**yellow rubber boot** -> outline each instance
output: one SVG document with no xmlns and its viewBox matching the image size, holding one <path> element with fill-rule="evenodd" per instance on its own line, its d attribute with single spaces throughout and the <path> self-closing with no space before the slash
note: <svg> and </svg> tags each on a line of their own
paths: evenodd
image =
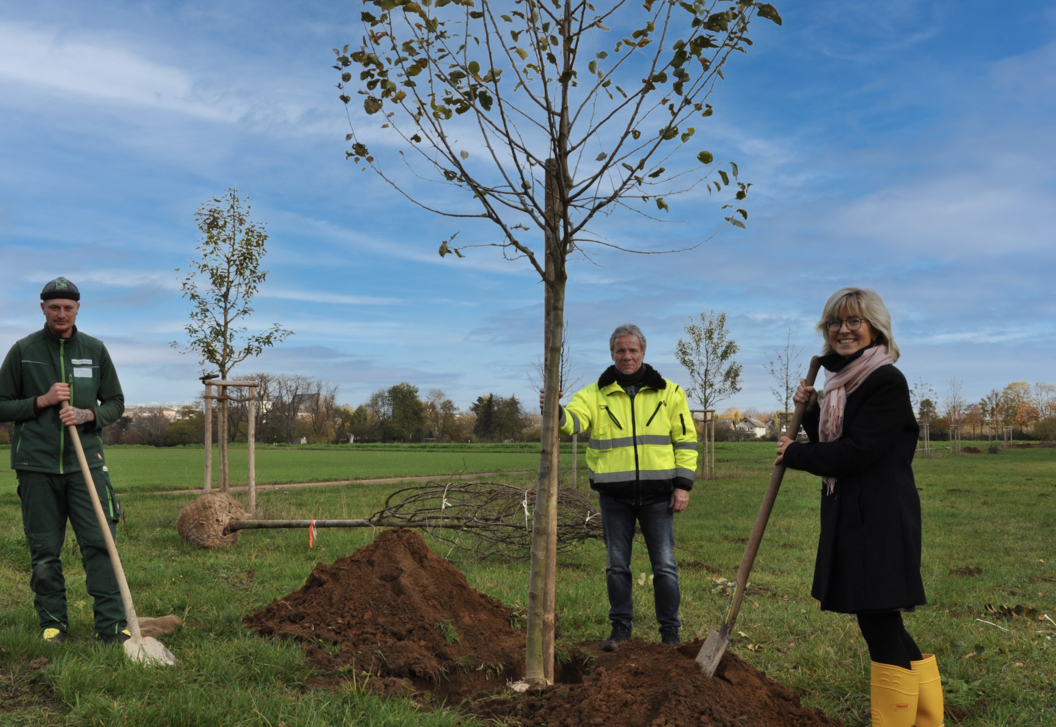
<svg viewBox="0 0 1056 727">
<path fill-rule="evenodd" d="M 871 718 L 873 727 L 913 727 L 916 719 L 918 702 L 918 672 L 892 665 L 871 662 Z"/>
<path fill-rule="evenodd" d="M 944 727 L 944 703 L 940 675 L 934 654 L 924 654 L 924 659 L 920 661 L 911 661 L 912 668 L 919 674 L 919 699 L 917 708 L 916 727 Z"/>
</svg>

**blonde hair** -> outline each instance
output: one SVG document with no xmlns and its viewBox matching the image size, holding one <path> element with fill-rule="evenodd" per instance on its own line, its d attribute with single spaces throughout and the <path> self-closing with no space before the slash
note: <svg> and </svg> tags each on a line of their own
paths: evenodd
<svg viewBox="0 0 1056 727">
<path fill-rule="evenodd" d="M 822 356 L 834 353 L 829 341 L 829 333 L 826 325 L 827 321 L 842 318 L 849 314 L 855 314 L 866 320 L 877 335 L 876 341 L 887 346 L 890 354 L 896 362 L 900 356 L 899 349 L 894 339 L 890 313 L 876 290 L 847 287 L 839 290 L 832 294 L 823 309 L 821 318 L 814 329 L 823 337 Z"/>
</svg>

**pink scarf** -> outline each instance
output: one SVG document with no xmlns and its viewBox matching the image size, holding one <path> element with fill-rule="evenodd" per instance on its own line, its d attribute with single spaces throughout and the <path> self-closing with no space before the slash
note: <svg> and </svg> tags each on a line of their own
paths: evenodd
<svg viewBox="0 0 1056 727">
<path fill-rule="evenodd" d="M 858 358 L 838 372 L 826 371 L 826 377 L 819 424 L 819 437 L 821 442 L 829 442 L 838 440 L 843 432 L 844 415 L 847 399 L 872 373 L 882 366 L 895 363 L 886 345 L 878 345 L 867 350 Z M 836 477 L 824 477 L 823 481 L 827 487 L 827 492 L 832 495 L 836 482 Z"/>
</svg>

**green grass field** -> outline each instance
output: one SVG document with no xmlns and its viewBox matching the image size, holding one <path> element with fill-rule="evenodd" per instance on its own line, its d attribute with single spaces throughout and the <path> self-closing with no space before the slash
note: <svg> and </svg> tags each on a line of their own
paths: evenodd
<svg viewBox="0 0 1056 727">
<path fill-rule="evenodd" d="M 456 473 L 537 471 L 538 467 L 538 444 L 510 444 L 439 445 L 393 444 L 335 445 L 258 445 L 256 449 L 256 478 L 259 485 L 342 480 L 451 475 Z M 106 448 L 107 463 L 117 492 L 151 492 L 201 488 L 204 476 L 204 451 L 201 446 L 165 448 L 123 445 Z M 719 463 L 766 459 L 774 449 L 770 443 L 717 443 L 716 458 Z M 230 451 L 230 474 L 232 486 L 244 485 L 247 481 L 248 459 L 245 445 L 234 444 Z M 0 451 L 0 491 L 15 488 L 15 474 L 8 469 L 7 447 Z M 571 443 L 562 445 L 562 466 L 568 468 L 573 464 Z M 218 486 L 218 450 L 213 447 L 213 486 Z M 585 466 L 585 444 L 580 444 L 578 461 L 581 469 Z"/>
<path fill-rule="evenodd" d="M 193 496 L 158 495 L 147 489 L 177 489 L 197 482 L 202 450 L 113 449 L 110 466 L 128 516 L 117 537 L 139 613 L 146 615 L 178 614 L 188 623 L 183 630 L 163 639 L 181 663 L 168 669 L 143 669 L 90 642 L 91 610 L 71 535 L 65 557 L 74 641 L 56 650 L 39 642 L 28 582 L 29 561 L 10 472 L 0 484 L 0 725 L 435 725 L 477 724 L 451 711 L 424 711 L 409 701 L 376 699 L 352 687 L 330 692 L 305 686 L 310 674 L 297 643 L 257 638 L 242 626 L 243 617 L 301 586 L 314 565 L 354 551 L 373 537 L 368 530 L 325 530 L 314 550 L 303 531 L 250 531 L 231 551 L 193 551 L 175 533 L 174 519 Z M 946 700 L 956 713 L 947 726 L 1056 725 L 1056 626 L 1038 615 L 1056 616 L 1056 448 L 916 460 L 924 517 L 924 574 L 930 605 L 905 619 L 924 650 L 936 652 L 945 680 Z M 799 691 L 804 700 L 855 727 L 868 724 L 868 657 L 852 617 L 820 612 L 809 593 L 817 531 L 818 479 L 789 472 L 759 555 L 731 649 L 776 680 Z M 732 580 L 768 478 L 770 443 L 718 444 L 718 479 L 697 483 L 688 511 L 676 520 L 686 638 L 720 623 L 726 596 L 716 593 L 712 570 Z M 459 458 L 488 470 L 534 470 L 530 451 L 382 447 L 372 450 L 274 448 L 272 464 L 290 456 L 283 481 L 450 473 L 462 469 Z M 607 636 L 603 544 L 588 541 L 560 560 L 558 574 L 559 641 L 570 643 Z M 344 487 L 260 492 L 259 509 L 263 517 L 359 518 L 373 512 L 398 485 L 352 485 Z M 461 564 L 471 585 L 516 608 L 526 605 L 527 564 Z M 647 579 L 636 591 L 637 636 L 658 641 Z M 1036 608 L 1031 618 L 998 616 L 1002 606 Z M 643 547 L 636 548 L 635 573 L 650 571 Z M 180 463 L 191 472 L 185 479 L 159 475 Z M 265 475 L 264 454 L 257 464 L 262 482 L 275 475 Z M 42 655 L 50 661 L 39 670 L 30 664 Z M 375 465 L 353 458 L 381 454 Z M 532 477 L 495 477 L 528 484 Z"/>
<path fill-rule="evenodd" d="M 492 472 L 533 471 L 538 469 L 538 444 L 432 445 L 366 445 L 330 446 L 278 446 L 258 445 L 256 449 L 256 473 L 258 485 L 396 477 L 441 476 L 462 472 Z M 189 489 L 202 487 L 204 475 L 204 451 L 202 447 L 179 447 L 159 449 L 141 446 L 115 446 L 106 449 L 107 464 L 117 491 L 122 493 Z M 245 444 L 230 446 L 230 474 L 232 486 L 244 485 L 247 481 L 248 460 Z M 15 474 L 8 470 L 7 451 L 1 453 L 0 491 L 15 489 Z M 218 486 L 218 451 L 214 446 L 213 461 L 213 485 Z M 571 467 L 571 445 L 563 447 L 563 466 Z M 582 466 L 585 448 L 580 447 L 579 459 Z"/>
</svg>

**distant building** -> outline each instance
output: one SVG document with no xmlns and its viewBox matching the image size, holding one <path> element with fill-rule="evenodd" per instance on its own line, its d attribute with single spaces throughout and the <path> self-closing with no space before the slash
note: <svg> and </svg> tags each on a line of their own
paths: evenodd
<svg viewBox="0 0 1056 727">
<path fill-rule="evenodd" d="M 127 406 L 124 412 L 124 416 L 132 418 L 148 418 L 154 416 L 161 415 L 170 422 L 175 421 L 179 418 L 180 410 L 183 405 L 175 405 L 165 404 L 163 405 L 135 405 Z"/>
<path fill-rule="evenodd" d="M 735 425 L 734 429 L 738 431 L 747 433 L 755 437 L 761 438 L 767 436 L 767 428 L 764 424 L 753 418 L 747 417 L 742 417 L 739 422 Z"/>
</svg>

